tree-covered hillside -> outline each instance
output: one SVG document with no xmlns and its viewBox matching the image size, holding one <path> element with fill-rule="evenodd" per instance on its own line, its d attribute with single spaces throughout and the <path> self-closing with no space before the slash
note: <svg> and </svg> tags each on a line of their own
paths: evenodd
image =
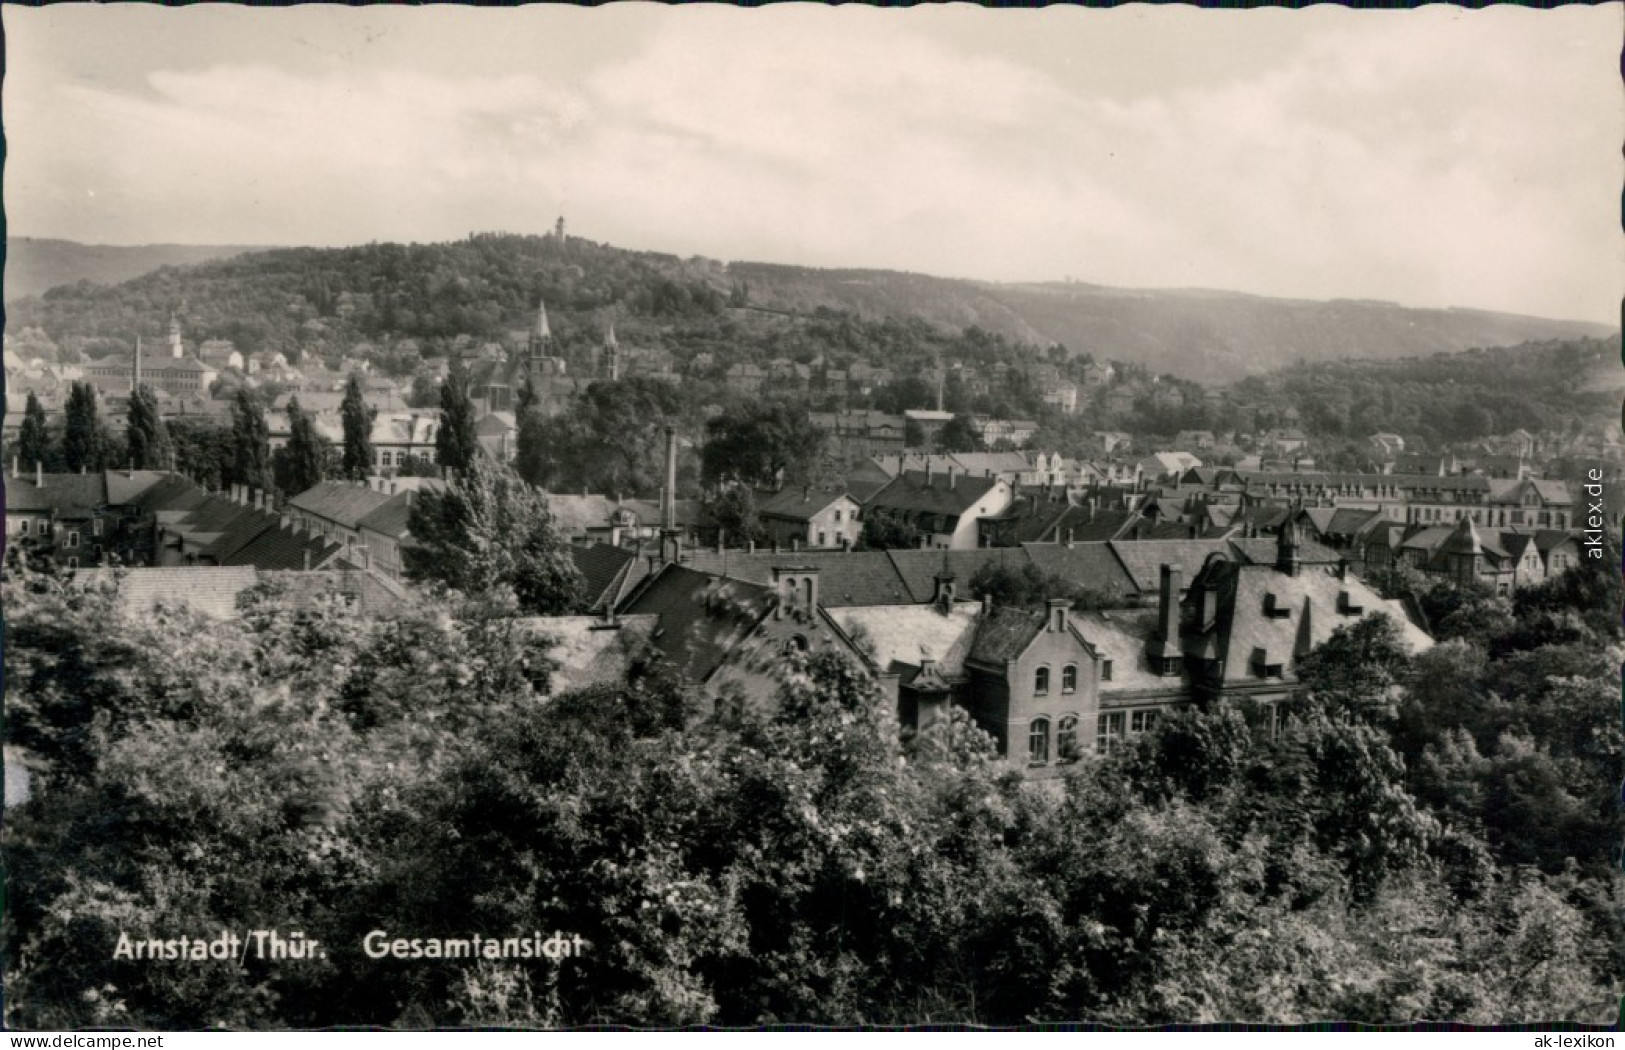
<svg viewBox="0 0 1625 1050">
<path fill-rule="evenodd" d="M 1219 292 L 1114 289 L 1082 284 L 993 284 L 887 271 L 825 270 L 755 263 L 725 263 L 614 248 L 583 239 L 477 233 L 457 242 L 425 245 L 374 244 L 343 249 L 282 249 L 184 267 L 168 267 L 112 287 L 80 281 L 10 303 L 9 331 L 38 326 L 60 344 L 107 338 L 128 344 L 138 332 L 157 337 L 175 311 L 188 339 L 228 338 L 241 349 L 347 349 L 360 341 L 486 339 L 523 322 L 544 296 L 565 346 L 596 338 L 609 315 L 645 346 L 700 353 L 708 343 L 759 345 L 799 319 L 836 315 L 872 323 L 918 324 L 947 334 L 976 329 L 1014 344 L 1128 362 L 1212 384 L 1301 362 L 1334 361 L 1351 357 L 1389 359 L 1544 339 L 1604 336 L 1608 326 L 1458 310 L 1414 310 L 1387 303 L 1291 301 Z M 679 326 L 697 320 L 706 321 L 696 333 Z"/>
</svg>

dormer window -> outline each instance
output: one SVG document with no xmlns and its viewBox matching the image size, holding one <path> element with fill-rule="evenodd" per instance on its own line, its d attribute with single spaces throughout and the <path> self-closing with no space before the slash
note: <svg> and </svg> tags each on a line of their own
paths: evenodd
<svg viewBox="0 0 1625 1050">
<path fill-rule="evenodd" d="M 1110 659 L 1102 659 L 1100 667 L 1100 677 L 1102 681 L 1111 681 L 1113 677 L 1113 661 Z"/>
</svg>

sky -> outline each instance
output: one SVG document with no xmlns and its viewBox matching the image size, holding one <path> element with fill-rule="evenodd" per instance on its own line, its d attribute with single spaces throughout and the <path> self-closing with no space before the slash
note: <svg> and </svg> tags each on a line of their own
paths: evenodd
<svg viewBox="0 0 1625 1050">
<path fill-rule="evenodd" d="M 516 8 L 68 4 L 0 9 L 6 35 L 4 204 L 10 234 L 86 242 L 305 245 L 454 240 L 474 231 L 545 232 L 563 214 L 570 232 L 619 246 L 725 259 L 891 269 L 1002 281 L 1065 280 L 1134 287 L 1204 287 L 1302 299 L 1367 298 L 1618 323 L 1625 270 L 1620 228 L 1625 110 L 1618 63 L 1625 5 L 1479 9 L 1203 11 L 1184 6 L 994 11 L 962 4 L 902 10 L 791 4 L 755 9 L 622 3 L 594 9 L 547 5 Z"/>
</svg>

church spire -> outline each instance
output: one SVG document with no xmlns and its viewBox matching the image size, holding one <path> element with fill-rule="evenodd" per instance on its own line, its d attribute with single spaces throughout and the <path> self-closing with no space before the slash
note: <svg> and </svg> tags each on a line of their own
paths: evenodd
<svg viewBox="0 0 1625 1050">
<path fill-rule="evenodd" d="M 177 316 L 172 312 L 170 318 L 168 337 L 171 358 L 179 359 L 184 356 L 180 323 Z"/>
<path fill-rule="evenodd" d="M 551 339 L 550 327 L 544 300 L 539 299 L 533 333 L 534 337 L 539 341 Z"/>
</svg>

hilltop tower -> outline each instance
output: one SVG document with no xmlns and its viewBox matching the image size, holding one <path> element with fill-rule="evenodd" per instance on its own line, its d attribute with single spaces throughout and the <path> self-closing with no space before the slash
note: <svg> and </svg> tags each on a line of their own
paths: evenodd
<svg viewBox="0 0 1625 1050">
<path fill-rule="evenodd" d="M 562 215 L 557 218 L 554 230 L 554 238 L 562 244 L 566 241 L 565 226 L 565 220 Z"/>
<path fill-rule="evenodd" d="M 180 323 L 177 316 L 172 312 L 170 319 L 168 335 L 170 354 L 172 359 L 181 359 L 184 355 Z"/>
</svg>

